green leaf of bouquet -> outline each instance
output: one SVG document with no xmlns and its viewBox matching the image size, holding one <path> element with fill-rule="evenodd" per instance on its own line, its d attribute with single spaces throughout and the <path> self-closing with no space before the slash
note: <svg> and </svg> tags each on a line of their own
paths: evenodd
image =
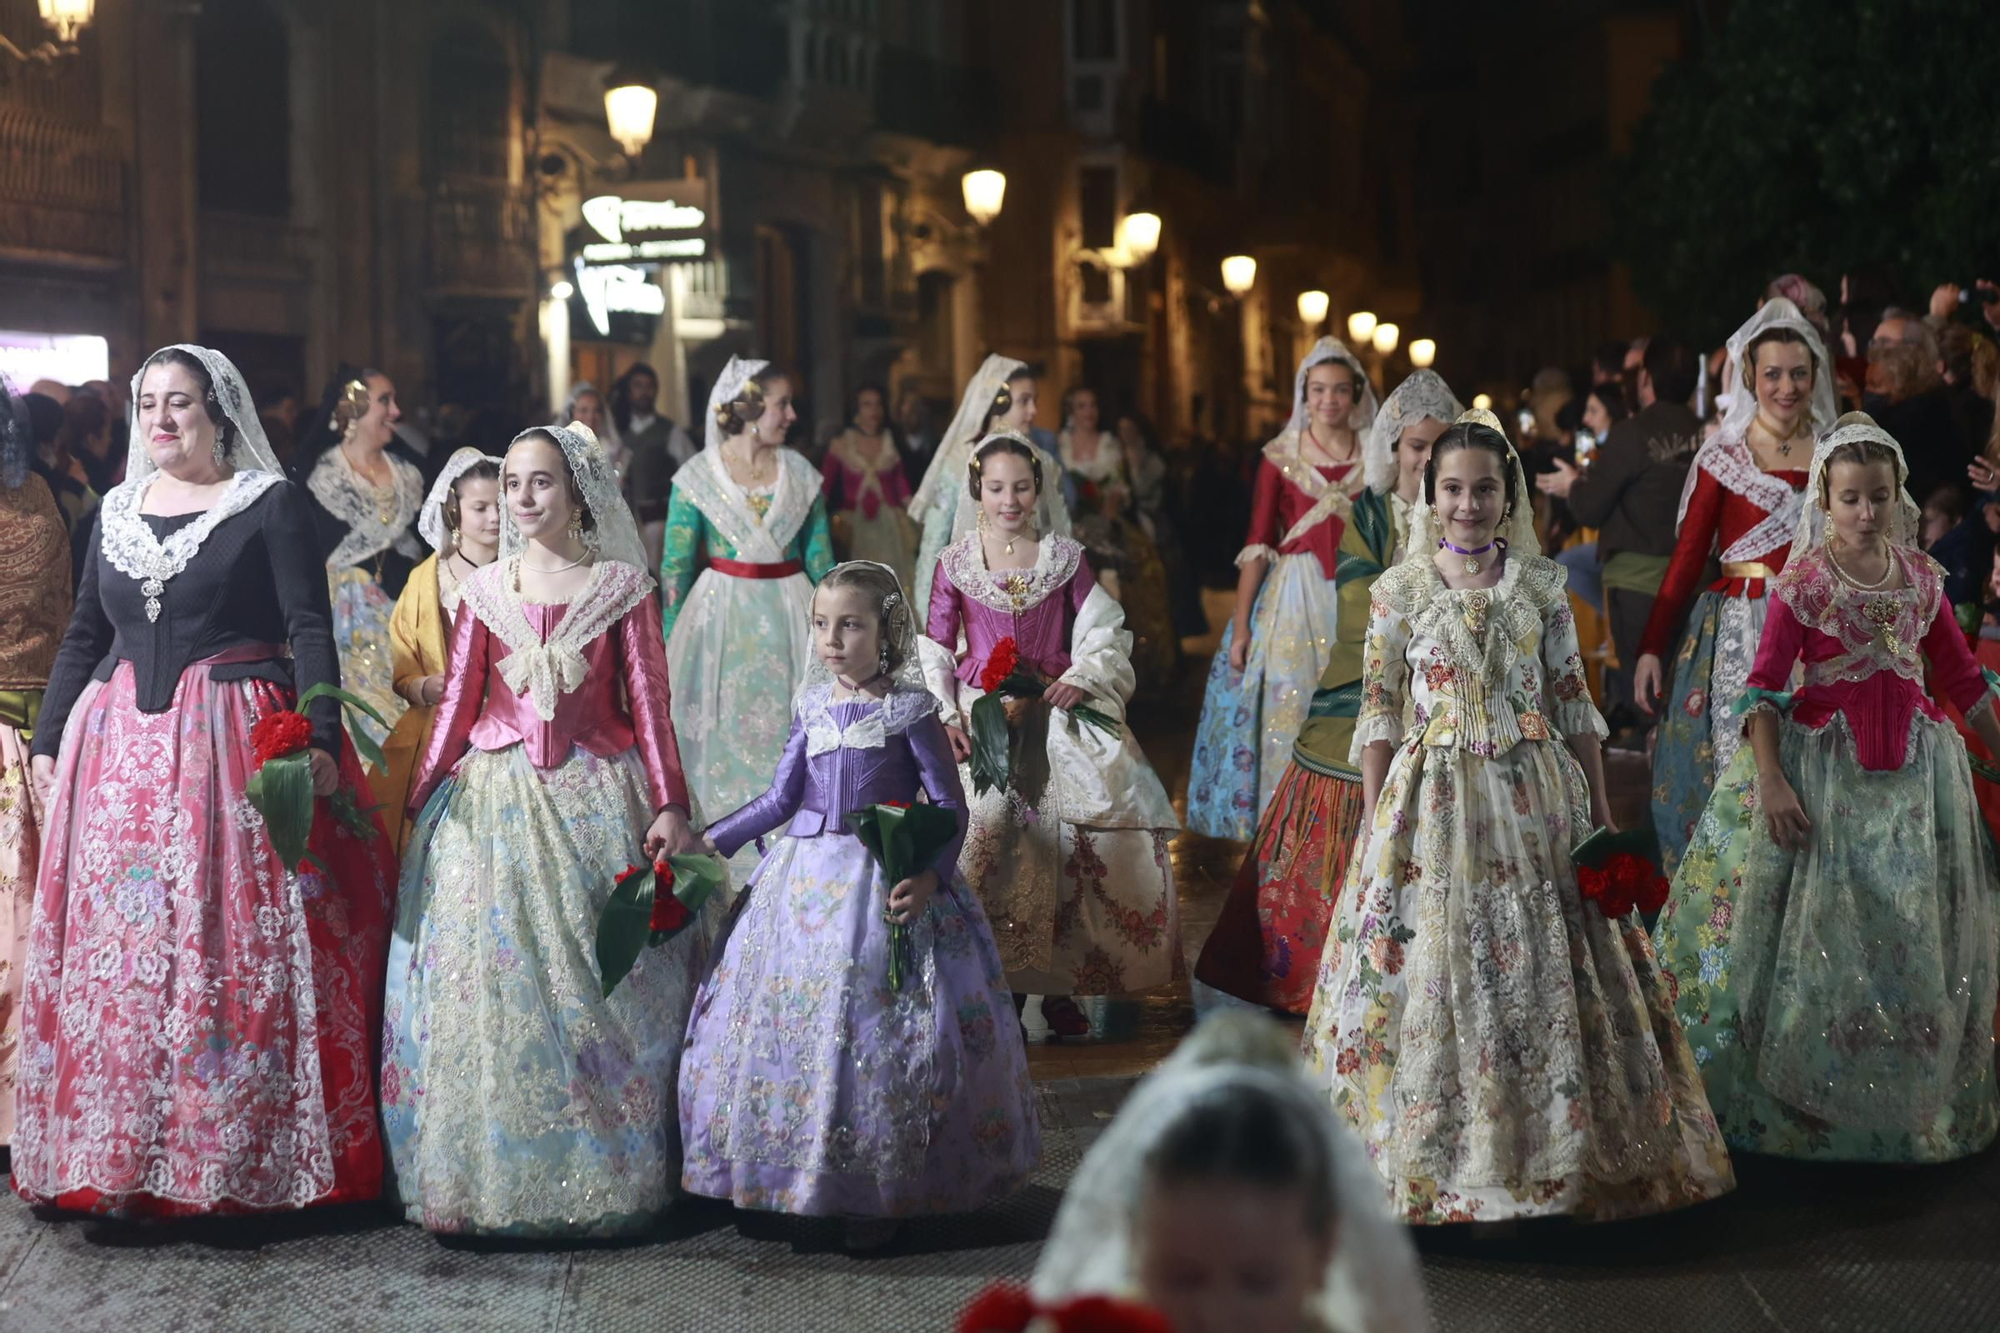
<svg viewBox="0 0 2000 1333">
<path fill-rule="evenodd" d="M 726 886 L 728 878 L 727 863 L 719 857 L 705 854 L 670 855 L 667 859 L 674 876 L 673 894 L 691 914 L 698 914 L 712 895 Z"/>
<path fill-rule="evenodd" d="M 1009 731 L 1002 701 L 998 693 L 988 693 L 973 703 L 970 711 L 971 745 L 969 767 L 975 791 L 980 794 L 1005 785 L 1010 777 Z"/>
<path fill-rule="evenodd" d="M 313 817 L 313 794 L 308 753 L 303 750 L 264 761 L 249 784 L 256 789 L 250 798 L 262 815 L 275 851 L 288 870 L 296 871 L 305 854 Z"/>
<path fill-rule="evenodd" d="M 603 995 L 608 997 L 631 970 L 648 942 L 656 879 L 650 866 L 614 887 L 599 920 L 595 947 Z"/>
</svg>

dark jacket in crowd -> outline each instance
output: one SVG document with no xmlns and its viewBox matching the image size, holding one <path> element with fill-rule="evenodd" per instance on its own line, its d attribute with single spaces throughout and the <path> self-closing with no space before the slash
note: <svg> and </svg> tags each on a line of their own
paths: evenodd
<svg viewBox="0 0 2000 1333">
<path fill-rule="evenodd" d="M 1651 556 L 1671 556 L 1675 546 L 1678 505 L 1689 467 L 1702 439 L 1701 421 L 1681 403 L 1658 402 L 1613 426 L 1589 470 L 1577 479 L 1568 496 L 1568 504 L 1580 525 L 1599 529 L 1598 546 L 1600 562 L 1621 551 Z"/>
<path fill-rule="evenodd" d="M 1962 436 L 1946 390 L 1941 386 L 1894 403 L 1877 398 L 1865 407 L 1881 427 L 1901 445 L 1909 470 L 1908 489 L 1913 499 L 1922 506 L 1939 487 L 1955 487 L 1962 495 L 1970 491 L 1966 468 L 1979 451 Z"/>
</svg>

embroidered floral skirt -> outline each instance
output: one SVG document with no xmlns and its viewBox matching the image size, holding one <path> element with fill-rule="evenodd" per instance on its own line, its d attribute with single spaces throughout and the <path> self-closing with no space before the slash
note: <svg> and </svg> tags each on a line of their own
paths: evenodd
<svg viewBox="0 0 2000 1333">
<path fill-rule="evenodd" d="M 654 814 L 636 748 L 607 759 L 577 748 L 555 769 L 537 770 L 519 744 L 499 751 L 472 751 L 426 805 L 411 837 L 389 966 L 381 1103 L 399 1203 L 408 1218 L 434 1231 L 546 1236 L 614 1235 L 644 1230 L 677 1195 L 681 1154 L 675 1116 L 677 1065 L 693 996 L 707 957 L 708 922 L 698 922 L 658 948 L 649 948 L 609 997 L 603 996 L 594 945 L 599 917 L 622 870 L 643 858 L 641 839 Z"/>
<path fill-rule="evenodd" d="M 1996 991 L 1996 870 L 1962 747 L 1949 724 L 1913 717 L 1905 765 L 1889 772 L 1861 769 L 1847 723 L 1838 717 L 1815 733 L 1786 721 L 1781 730 L 1782 766 L 1813 826 L 1808 851 L 1788 854 L 1771 840 L 1758 804 L 1756 769 L 1749 747 L 1740 748 L 1697 827 L 1656 930 L 1661 964 L 1725 1137 L 1738 1150 L 1821 1160 L 1937 1162 L 1976 1154 L 2000 1131 L 1991 1025 Z"/>
<path fill-rule="evenodd" d="M 809 1215 L 892 1217 L 974 1210 L 1017 1189 L 1039 1160 L 1039 1128 L 1020 1030 L 990 931 L 975 898 L 960 884 L 943 884 L 909 934 L 914 968 L 898 992 L 888 987 L 890 926 L 882 919 L 891 887 L 870 855 L 852 834 L 830 833 L 777 841 L 739 901 L 714 966 L 698 994 L 681 1064 L 680 1113 L 686 1152 L 681 1183 L 691 1193 L 733 1200 L 738 1206 Z"/>
<path fill-rule="evenodd" d="M 1414 736 L 1395 754 L 1370 828 L 1344 882 L 1301 1050 L 1308 1068 L 1364 1142 L 1395 1211 L 1411 1223 L 1487 1221 L 1560 1214 L 1605 1220 L 1671 1210 L 1717 1196 L 1734 1187 L 1732 1169 L 1637 915 L 1613 922 L 1581 897 L 1568 849 L 1589 830 L 1588 793 L 1579 764 L 1561 743 L 1524 742 L 1491 759 L 1454 748 L 1427 748 Z"/>
<path fill-rule="evenodd" d="M 1709 591 L 1700 594 L 1671 666 L 1671 692 L 1657 730 L 1653 775 L 1652 814 L 1659 840 L 1662 872 L 1672 877 L 1716 782 L 1741 744 L 1741 721 L 1733 709 L 1743 691 L 1760 642 L 1768 599 Z"/>
<path fill-rule="evenodd" d="M 342 687 L 372 705 L 389 724 L 387 728 L 356 712 L 345 713 L 349 724 L 360 729 L 380 746 L 408 705 L 394 690 L 393 652 L 390 630 L 395 601 L 360 567 L 330 570 L 333 638 L 340 658 Z"/>
<path fill-rule="evenodd" d="M 309 847 L 326 868 L 285 872 L 243 790 L 252 770 L 251 726 L 290 704 L 290 692 L 261 680 L 215 681 L 201 662 L 185 669 L 167 712 L 139 712 L 130 663 L 119 663 L 108 682 L 88 684 L 68 720 L 43 845 L 27 966 L 12 1184 L 29 1201 L 82 1210 L 165 1216 L 281 1209 L 377 1198 L 383 1177 L 374 1074 L 394 870 L 386 835 L 357 839 L 320 806 Z M 370 800 L 352 749 L 343 746 L 342 781 Z"/>
<path fill-rule="evenodd" d="M 15 1090 L 20 1048 L 21 1003 L 43 819 L 31 778 L 27 740 L 19 728 L 0 721 L 0 1147 L 10 1144 L 15 1120 Z"/>
<path fill-rule="evenodd" d="M 1292 750 L 1334 643 L 1337 604 L 1335 587 L 1314 555 L 1282 555 L 1272 567 L 1257 596 L 1251 619 L 1252 642 L 1242 674 L 1230 669 L 1233 620 L 1211 664 L 1195 741 L 1189 784 L 1186 822 L 1188 829 L 1213 837 L 1250 840 L 1290 761 Z"/>
<path fill-rule="evenodd" d="M 1197 963 L 1194 976 L 1203 983 L 1238 998 L 1285 1012 L 1304 1015 L 1310 1008 L 1337 892 L 1360 830 L 1363 800 L 1361 783 L 1317 772 L 1296 760 L 1288 766 Z"/>
<path fill-rule="evenodd" d="M 1045 737 L 1050 709 L 1038 704 L 1014 736 L 1011 786 L 976 794 L 967 765 L 959 766 L 970 809 L 970 828 L 960 860 L 961 874 L 979 896 L 1014 993 L 1048 995 L 1118 995 L 1168 984 L 1184 975 L 1178 908 L 1168 847 L 1175 829 L 1089 826 L 1064 820 L 1049 769 Z M 968 710 L 978 691 L 961 689 L 961 704 Z"/>
<path fill-rule="evenodd" d="M 803 573 L 776 579 L 746 579 L 704 569 L 683 600 L 666 644 L 673 722 L 698 828 L 721 819 L 766 792 L 789 737 L 793 700 L 811 651 L 809 620 L 813 586 Z M 753 843 L 731 860 L 732 882 L 744 883 L 757 866 L 759 853 Z"/>
</svg>

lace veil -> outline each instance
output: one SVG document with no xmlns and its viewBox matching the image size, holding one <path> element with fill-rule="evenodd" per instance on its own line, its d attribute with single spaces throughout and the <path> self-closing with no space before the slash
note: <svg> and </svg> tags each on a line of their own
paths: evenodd
<svg viewBox="0 0 2000 1333">
<path fill-rule="evenodd" d="M 1379 495 L 1395 489 L 1398 473 L 1394 450 L 1405 427 L 1427 417 L 1448 425 L 1456 421 L 1465 409 L 1439 374 L 1430 369 L 1416 370 L 1388 395 L 1375 417 L 1363 441 L 1365 485 Z"/>
<path fill-rule="evenodd" d="M 738 397 L 750 382 L 770 366 L 767 360 L 744 359 L 732 356 L 712 387 L 706 418 L 704 442 L 706 449 L 719 453 L 727 437 L 724 433 L 719 413 Z"/>
<path fill-rule="evenodd" d="M 899 577 L 891 567 L 873 561 L 855 560 L 836 565 L 819 583 L 823 587 L 843 570 L 859 566 L 871 568 L 886 574 L 896 588 L 878 609 L 888 643 L 899 659 L 899 664 L 891 677 L 894 684 L 922 696 L 926 702 L 922 711 L 933 711 L 921 669 L 916 618 Z M 814 688 L 833 683 L 833 675 L 814 650 L 808 653 L 808 662 L 794 700 L 803 700 Z"/>
<path fill-rule="evenodd" d="M 1349 427 L 1359 434 L 1368 430 L 1379 409 L 1379 401 L 1363 366 L 1338 338 L 1326 334 L 1318 339 L 1296 369 L 1292 414 L 1285 430 L 1297 436 L 1305 431 L 1309 418 L 1306 402 L 1307 377 L 1312 367 L 1338 360 L 1351 369 L 1361 392 L 1349 417 Z"/>
<path fill-rule="evenodd" d="M 496 468 L 504 465 L 504 459 L 484 454 L 475 448 L 467 446 L 454 451 L 433 484 L 419 512 L 418 526 L 420 535 L 439 555 L 445 555 L 448 536 L 444 508 L 452 487 L 467 471 L 483 462 L 492 463 Z"/>
<path fill-rule="evenodd" d="M 1743 381 L 1742 366 L 1748 348 L 1756 338 L 1775 326 L 1791 329 L 1803 338 L 1812 358 L 1814 375 L 1809 404 L 1811 426 L 1815 435 L 1830 429 L 1837 414 L 1833 369 L 1817 328 L 1791 300 L 1773 296 L 1729 338 L 1716 401 L 1725 415 L 1710 445 L 1743 442 L 1758 409 L 1754 389 Z M 1683 522 L 1697 483 L 1700 467 L 1690 467 L 1677 511 L 1677 527 Z"/>
<path fill-rule="evenodd" d="M 563 426 L 534 426 L 515 437 L 509 448 L 532 435 L 545 434 L 559 446 L 595 523 L 594 540 L 599 559 L 620 561 L 647 573 L 648 558 L 635 521 L 621 491 L 613 466 L 605 449 L 593 432 L 579 421 Z M 514 521 L 511 508 L 504 505 L 500 549 L 502 557 L 519 556 L 528 543 Z"/>
<path fill-rule="evenodd" d="M 1223 1012 L 1206 1019 L 1160 1067 L 1143 1079 L 1098 1141 L 1091 1146 L 1065 1195 L 1031 1282 L 1036 1298 L 1046 1302 L 1093 1294 L 1130 1297 L 1137 1289 L 1134 1220 L 1146 1187 L 1149 1159 L 1160 1141 L 1192 1107 L 1247 1087 L 1265 1091 L 1302 1125 L 1327 1139 L 1336 1199 L 1335 1250 L 1312 1312 L 1325 1328 L 1383 1333 L 1416 1333 L 1429 1325 L 1413 1246 L 1406 1232 L 1390 1215 L 1381 1180 L 1358 1141 L 1298 1070 L 1292 1042 L 1262 1015 Z"/>
<path fill-rule="evenodd" d="M 1540 553 L 1540 540 L 1534 528 L 1533 490 L 1529 485 L 1521 458 L 1509 440 L 1508 457 L 1513 474 L 1515 502 L 1510 516 L 1503 521 L 1496 535 L 1508 543 L 1510 554 Z M 1431 559 L 1441 538 L 1441 526 L 1434 506 L 1421 496 L 1411 510 L 1409 540 L 1404 560 Z M 1486 425 L 1506 439 L 1506 433 L 1497 416 L 1488 409 L 1474 408 L 1459 415 L 1452 424 L 1475 423 Z"/>
<path fill-rule="evenodd" d="M 946 494 L 959 494 L 963 489 L 966 464 L 977 443 L 987 412 L 1011 376 L 1026 368 L 1026 362 L 991 353 L 968 383 L 955 416 L 942 436 L 929 466 L 907 509 L 920 522 L 936 502 L 941 486 Z"/>
<path fill-rule="evenodd" d="M 265 471 L 284 477 L 284 470 L 270 445 L 243 377 L 226 355 L 212 349 L 188 344 L 174 344 L 155 351 L 131 378 L 131 403 L 137 404 L 145 371 L 167 352 L 182 352 L 197 359 L 207 372 L 215 396 L 235 434 L 226 454 L 226 464 L 236 471 Z M 140 413 L 134 409 L 130 426 L 127 481 L 140 481 L 158 471 L 146 443 Z"/>
<path fill-rule="evenodd" d="M 1794 554 L 1813 550 L 1827 539 L 1829 516 L 1820 504 L 1830 454 L 1841 445 L 1871 441 L 1887 447 L 1894 454 L 1896 495 L 1887 529 L 1889 542 L 1914 549 L 1920 544 L 1921 511 L 1907 490 L 1908 468 L 1900 444 L 1864 412 L 1853 412 L 1840 417 L 1834 428 L 1818 441 L 1813 453 L 1797 531 L 1792 547 Z"/>
</svg>

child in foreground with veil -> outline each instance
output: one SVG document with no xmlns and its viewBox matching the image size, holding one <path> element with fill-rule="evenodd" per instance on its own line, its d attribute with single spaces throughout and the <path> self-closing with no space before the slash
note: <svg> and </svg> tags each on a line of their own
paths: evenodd
<svg viewBox="0 0 2000 1333">
<path fill-rule="evenodd" d="M 1700 817 L 1657 928 L 1660 955 L 1727 1142 L 1741 1150 L 1814 1160 L 1936 1162 L 1977 1154 L 2000 1130 L 1991 1023 L 1996 995 L 1996 874 L 1993 849 L 1977 809 L 1965 745 L 1924 684 L 1948 697 L 1993 752 L 2000 753 L 1994 698 L 1942 592 L 1942 569 L 1916 547 L 1918 519 L 1900 446 L 1865 413 L 1844 415 L 1815 448 L 1792 558 L 1777 579 L 1745 697 L 1746 738 Z M 1803 686 L 1785 694 L 1795 663 L 1803 663 Z"/>
<path fill-rule="evenodd" d="M 686 1149 L 683 1185 L 691 1193 L 732 1200 L 738 1207 L 845 1218 L 850 1249 L 887 1245 L 902 1217 L 973 1210 L 1020 1187 L 1039 1158 L 1039 1132 L 1025 1054 L 994 940 L 977 898 L 956 873 L 967 810 L 950 744 L 919 673 L 914 620 L 898 579 L 886 565 L 857 561 L 834 567 L 813 595 L 810 628 L 816 660 L 796 698 L 789 740 L 768 791 L 707 829 L 711 848 L 724 856 L 783 826 L 743 893 L 696 1001 L 681 1063 L 680 1124 Z M 847 818 L 877 806 L 910 806 L 921 794 L 957 824 L 929 868 L 893 884 Z M 892 973 L 891 952 L 901 946 L 905 965 Z"/>
<path fill-rule="evenodd" d="M 1635 910 L 1615 916 L 1584 896 L 1572 850 L 1596 825 L 1610 827 L 1600 743 L 1606 728 L 1589 699 L 1561 566 L 1538 554 L 1523 466 L 1489 411 L 1466 413 L 1434 444 L 1405 559 L 1375 582 L 1353 747 L 1364 779 L 1364 833 L 1343 885 L 1302 1047 L 1318 1082 L 1361 1135 L 1391 1204 L 1411 1223 L 1486 1222 L 1566 1213 L 1599 1220 L 1663 1211 L 1717 1196 L 1733 1186 L 1732 1170 Z"/>
<path fill-rule="evenodd" d="M 591 943 L 618 876 L 628 867 L 699 849 L 687 822 L 688 794 L 674 733 L 656 601 L 640 536 L 604 449 L 585 426 L 532 428 L 515 439 L 503 462 L 501 556 L 465 579 L 447 653 L 446 683 L 409 803 L 416 820 L 405 859 L 387 989 L 381 1107 L 403 1213 L 433 1231 L 564 1237 L 643 1232 L 676 1196 L 680 1157 L 673 1116 L 679 1048 L 711 932 L 704 918 L 645 954 L 608 996 Z"/>
</svg>

